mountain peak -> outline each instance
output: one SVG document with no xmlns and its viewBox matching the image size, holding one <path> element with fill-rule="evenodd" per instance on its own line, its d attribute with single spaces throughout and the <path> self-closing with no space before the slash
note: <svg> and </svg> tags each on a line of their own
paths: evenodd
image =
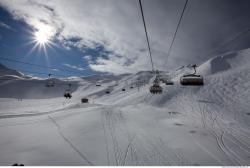
<svg viewBox="0 0 250 168">
<path fill-rule="evenodd" d="M 4 65 L 0 63 L 0 76 L 11 75 L 19 76 L 19 77 L 23 76 L 23 74 L 15 70 L 11 69 Z"/>
<path fill-rule="evenodd" d="M 0 64 L 0 68 L 1 70 L 4 69 L 9 69 L 1 63 Z"/>
</svg>

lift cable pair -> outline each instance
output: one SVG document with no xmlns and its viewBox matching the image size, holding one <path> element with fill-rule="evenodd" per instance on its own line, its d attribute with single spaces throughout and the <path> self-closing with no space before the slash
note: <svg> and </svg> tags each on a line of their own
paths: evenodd
<svg viewBox="0 0 250 168">
<path fill-rule="evenodd" d="M 197 65 L 193 65 L 192 67 L 194 68 L 194 72 L 193 74 L 183 75 L 180 79 L 180 84 L 185 85 L 196 86 L 203 85 L 204 83 L 203 77 L 199 75 L 196 74 L 196 69 Z M 178 22 L 175 32 L 168 51 L 165 65 L 167 65 L 169 56 L 171 55 L 171 53 L 176 37 L 180 26 L 188 4 L 189 0 L 186 0 L 183 8 L 179 19 Z M 174 83 L 170 81 L 165 83 L 171 85 Z"/>
<path fill-rule="evenodd" d="M 18 60 L 8 58 L 4 57 L 0 57 L 0 60 L 11 62 L 19 63 L 22 64 L 26 65 L 33 66 L 40 68 L 49 70 L 54 71 L 58 71 L 71 73 L 78 74 L 85 76 L 85 74 L 82 74 L 84 73 L 78 71 L 74 71 L 62 68 L 49 66 L 37 64 L 32 63 L 28 62 L 26 62 Z"/>
<path fill-rule="evenodd" d="M 148 49 L 151 62 L 152 68 L 153 73 L 155 73 L 155 81 L 154 79 L 153 84 L 149 89 L 152 94 L 161 94 L 163 90 L 163 89 L 160 85 L 160 83 L 159 74 L 155 71 L 152 57 L 150 45 L 147 30 L 144 15 L 141 0 L 139 0 L 140 7 L 143 23 L 146 36 L 147 43 L 148 45 Z M 178 22 L 177 27 L 174 33 L 174 35 L 167 54 L 166 63 L 167 63 L 169 55 L 171 54 L 171 52 L 175 39 L 179 29 L 183 16 L 188 3 L 188 0 L 186 0 L 180 17 Z M 171 85 L 174 83 L 170 82 L 166 82 L 167 85 Z"/>
<path fill-rule="evenodd" d="M 193 74 L 183 75 L 180 79 L 180 83 L 183 85 L 192 85 L 196 86 L 198 85 L 202 85 L 204 84 L 204 80 L 202 76 L 201 75 L 197 75 L 196 72 L 197 65 L 193 65 L 192 67 L 194 68 L 194 72 Z M 213 50 L 204 57 L 208 57 L 217 53 L 223 48 L 224 48 L 230 44 L 234 41 L 242 37 L 246 34 L 250 32 L 250 28 L 246 28 L 246 29 L 238 33 L 234 36 L 232 37 L 221 45 L 215 49 Z M 166 64 L 164 65 L 167 65 L 169 56 L 170 56 L 173 45 L 182 19 L 186 8 L 188 3 L 188 0 L 186 0 L 184 7 L 182 11 L 182 13 L 179 20 L 176 31 L 175 30 L 174 36 L 167 54 Z"/>
<path fill-rule="evenodd" d="M 156 76 L 152 86 L 149 88 L 151 89 L 149 89 L 152 94 L 162 93 L 162 89 L 163 90 L 159 83 L 159 81 L 157 79 L 157 75 L 155 70 L 153 61 L 152 56 L 152 54 L 149 41 L 147 29 L 144 16 L 143 9 L 142 5 L 141 0 L 139 0 L 140 9 L 143 23 L 145 33 L 147 42 L 148 49 L 151 63 L 152 69 L 153 74 Z"/>
</svg>

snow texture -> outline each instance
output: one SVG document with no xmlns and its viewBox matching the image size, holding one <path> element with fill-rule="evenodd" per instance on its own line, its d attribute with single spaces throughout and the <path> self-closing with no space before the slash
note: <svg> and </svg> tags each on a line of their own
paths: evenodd
<svg viewBox="0 0 250 168">
<path fill-rule="evenodd" d="M 1 66 L 0 79 L 9 79 L 0 81 L 0 165 L 10 165 L 17 163 L 27 165 L 121 165 L 166 165 L 173 166 L 182 165 L 187 166 L 191 165 L 214 166 L 235 166 L 250 165 L 250 58 L 250 49 L 229 53 L 212 58 L 197 68 L 199 74 L 204 75 L 204 86 L 181 86 L 178 81 L 181 75 L 192 72 L 191 66 L 183 66 L 166 76 L 172 76 L 173 86 L 162 85 L 164 92 L 160 95 L 153 95 L 148 92 L 154 78 L 152 72 L 140 72 L 136 74 L 128 74 L 117 76 L 107 76 L 67 79 L 54 79 L 55 87 L 49 88 L 45 87 L 47 80 L 27 78 L 20 73 Z M 70 80 L 73 98 L 66 101 L 62 96 Z M 89 98 L 89 103 L 81 103 L 81 98 Z M 102 86 L 96 86 L 97 82 Z M 110 90 L 110 94 L 105 93 Z"/>
</svg>

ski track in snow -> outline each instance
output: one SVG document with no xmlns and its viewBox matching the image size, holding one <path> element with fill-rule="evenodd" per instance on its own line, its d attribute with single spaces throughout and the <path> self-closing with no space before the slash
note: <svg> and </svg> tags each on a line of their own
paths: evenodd
<svg viewBox="0 0 250 168">
<path fill-rule="evenodd" d="M 107 156 L 108 164 L 110 164 L 110 160 L 109 159 L 110 155 L 109 146 L 108 144 L 111 143 L 113 149 L 113 153 L 116 167 L 117 166 L 125 166 L 128 155 L 131 154 L 130 157 L 137 162 L 136 150 L 133 148 L 135 148 L 133 144 L 133 138 L 127 128 L 124 117 L 121 111 L 119 110 L 115 111 L 115 110 L 109 107 L 107 108 L 103 108 L 102 114 L 101 115 L 103 128 L 104 132 Z M 117 132 L 118 132 L 116 125 L 119 125 L 119 133 L 124 133 L 121 135 L 126 136 L 123 138 L 127 138 L 127 144 L 124 150 L 119 144 Z M 109 143 L 109 140 L 107 134 L 110 134 L 111 139 Z M 132 154 L 128 152 L 130 151 L 134 151 L 134 153 Z"/>
<path fill-rule="evenodd" d="M 80 152 L 74 144 L 64 135 L 59 124 L 50 116 L 48 114 L 48 118 L 52 121 L 53 125 L 54 123 L 56 127 L 58 131 L 58 132 L 60 135 L 71 147 L 84 161 L 88 163 L 88 165 L 92 166 L 94 165 L 84 154 Z"/>
</svg>

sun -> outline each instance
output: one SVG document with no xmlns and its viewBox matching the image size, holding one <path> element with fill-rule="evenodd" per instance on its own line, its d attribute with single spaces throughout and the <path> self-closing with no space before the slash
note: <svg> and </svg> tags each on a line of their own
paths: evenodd
<svg viewBox="0 0 250 168">
<path fill-rule="evenodd" d="M 32 21 L 33 29 L 31 33 L 31 38 L 30 42 L 27 43 L 30 44 L 34 45 L 30 50 L 28 53 L 28 55 L 29 55 L 37 49 L 38 49 L 39 52 L 43 52 L 44 53 L 46 57 L 48 57 L 47 48 L 51 48 L 55 45 L 53 41 L 56 35 L 56 28 L 51 25 L 42 22 L 34 21 L 33 23 Z"/>
<path fill-rule="evenodd" d="M 35 25 L 36 31 L 33 32 L 33 40 L 37 45 L 41 46 L 45 46 L 50 44 L 52 39 L 55 34 L 55 32 L 54 28 L 47 24 L 43 23 L 39 22 L 41 23 L 36 23 Z"/>
<path fill-rule="evenodd" d="M 47 44 L 49 41 L 51 37 L 50 38 L 49 34 L 42 30 L 38 30 L 40 31 L 35 32 L 34 37 L 35 40 L 38 44 L 43 45 Z"/>
</svg>

